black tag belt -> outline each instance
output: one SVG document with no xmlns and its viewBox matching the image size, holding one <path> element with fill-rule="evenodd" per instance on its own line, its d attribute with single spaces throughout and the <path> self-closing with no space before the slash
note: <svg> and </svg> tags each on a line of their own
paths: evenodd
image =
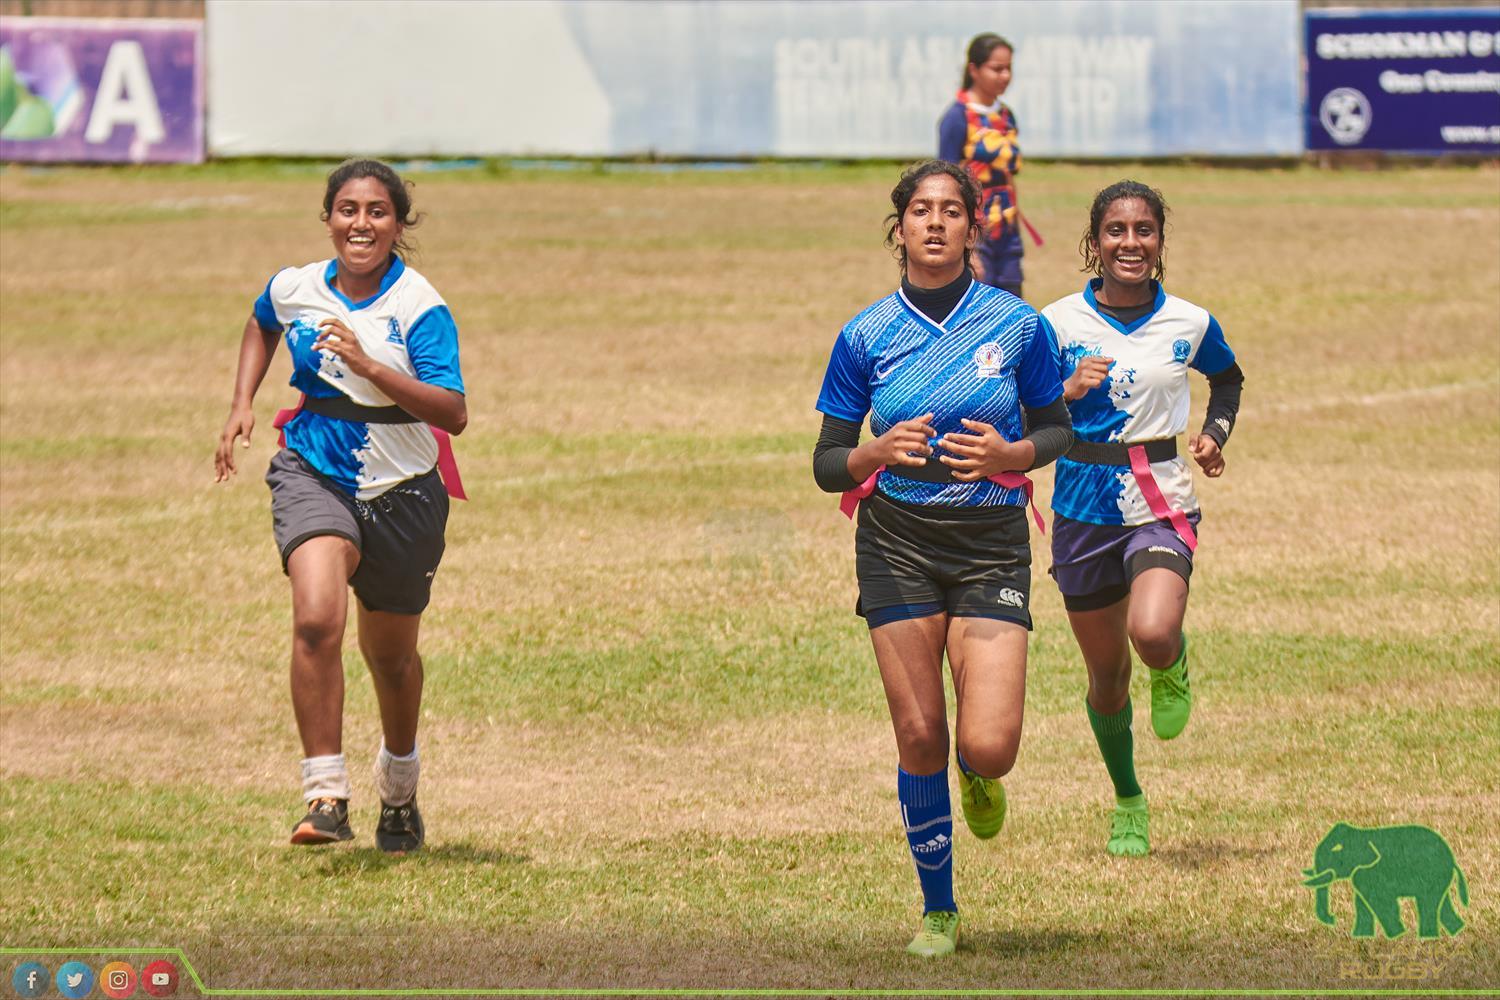
<svg viewBox="0 0 1500 1000">
<path fill-rule="evenodd" d="M 931 483 L 949 483 L 956 482 L 951 468 L 934 457 L 929 457 L 924 465 L 919 466 L 892 464 L 885 467 L 887 473 L 901 478 Z"/>
<path fill-rule="evenodd" d="M 332 397 L 306 397 L 301 406 L 302 411 L 315 413 L 322 416 L 345 421 L 378 424 L 406 424 L 424 422 L 396 405 L 377 407 L 360 405 L 343 395 Z"/>
<path fill-rule="evenodd" d="M 1076 439 L 1065 454 L 1066 458 L 1079 463 L 1118 466 L 1130 466 L 1129 449 L 1138 446 L 1144 447 L 1148 461 L 1153 463 L 1172 460 L 1178 456 L 1176 438 L 1164 438 L 1140 442 L 1127 443 L 1119 442 L 1090 442 Z"/>
</svg>

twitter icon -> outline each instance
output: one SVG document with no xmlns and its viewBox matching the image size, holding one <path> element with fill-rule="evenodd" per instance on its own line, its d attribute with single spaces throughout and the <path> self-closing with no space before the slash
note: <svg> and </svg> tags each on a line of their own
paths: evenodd
<svg viewBox="0 0 1500 1000">
<path fill-rule="evenodd" d="M 77 961 L 70 961 L 62 965 L 58 970 L 56 976 L 56 986 L 62 996 L 75 1000 L 86 997 L 92 992 L 94 984 L 94 973 L 88 965 Z"/>
</svg>

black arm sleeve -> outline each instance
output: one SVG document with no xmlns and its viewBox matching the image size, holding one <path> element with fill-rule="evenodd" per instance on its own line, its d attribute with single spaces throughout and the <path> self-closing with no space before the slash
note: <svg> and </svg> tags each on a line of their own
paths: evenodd
<svg viewBox="0 0 1500 1000">
<path fill-rule="evenodd" d="M 1222 371 L 1209 376 L 1210 391 L 1206 417 L 1202 432 L 1212 438 L 1222 451 L 1232 431 L 1240 404 L 1244 375 L 1236 362 Z"/>
<path fill-rule="evenodd" d="M 1026 431 L 1025 439 L 1031 440 L 1035 449 L 1035 460 L 1029 469 L 1036 469 L 1052 463 L 1069 449 L 1074 439 L 1071 417 L 1064 398 L 1060 396 L 1051 403 L 1041 408 L 1023 407 Z"/>
<path fill-rule="evenodd" d="M 862 426 L 860 422 L 848 421 L 825 414 L 819 436 L 813 452 L 813 474 L 818 487 L 828 493 L 841 493 L 859 486 L 849 474 L 847 462 L 849 454 L 858 443 Z"/>
</svg>

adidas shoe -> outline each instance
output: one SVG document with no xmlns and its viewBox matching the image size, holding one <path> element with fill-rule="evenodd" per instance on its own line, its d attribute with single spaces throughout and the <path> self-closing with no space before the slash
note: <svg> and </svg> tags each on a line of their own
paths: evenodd
<svg viewBox="0 0 1500 1000">
<path fill-rule="evenodd" d="M 1187 640 L 1185 634 L 1182 639 L 1182 650 L 1176 661 L 1166 669 L 1150 671 L 1151 679 L 1151 721 L 1154 732 L 1160 739 L 1167 740 L 1173 739 L 1183 731 L 1189 719 L 1193 698 L 1188 678 L 1187 661 Z"/>
<path fill-rule="evenodd" d="M 1118 799 L 1111 823 L 1111 832 L 1106 847 L 1107 853 L 1119 857 L 1143 857 L 1149 855 L 1149 813 L 1144 794 L 1125 799 Z"/>
<path fill-rule="evenodd" d="M 402 854 L 419 849 L 423 844 L 425 832 L 421 815 L 414 798 L 409 802 L 398 807 L 383 802 L 375 837 L 378 848 L 387 853 Z"/>
<path fill-rule="evenodd" d="M 1007 806 L 1004 789 L 1000 780 L 967 773 L 959 768 L 959 778 L 962 811 L 966 822 L 973 835 L 980 839 L 990 839 L 996 836 L 1003 826 L 1006 814 Z"/>
<path fill-rule="evenodd" d="M 308 803 L 308 812 L 296 826 L 291 834 L 290 843 L 300 845 L 316 845 L 349 840 L 354 836 L 348 821 L 348 800 L 322 796 Z"/>
<path fill-rule="evenodd" d="M 923 915 L 922 928 L 908 946 L 907 950 L 910 954 L 931 958 L 941 957 L 953 954 L 957 946 L 959 931 L 959 914 L 955 911 L 931 911 Z"/>
</svg>

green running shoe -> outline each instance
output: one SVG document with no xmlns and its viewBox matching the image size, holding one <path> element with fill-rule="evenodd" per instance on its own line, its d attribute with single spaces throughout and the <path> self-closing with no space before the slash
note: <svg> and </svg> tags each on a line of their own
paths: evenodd
<svg viewBox="0 0 1500 1000">
<path fill-rule="evenodd" d="M 969 774 L 959 768 L 962 812 L 970 830 L 978 839 L 990 839 L 996 836 L 1003 826 L 1007 808 L 1005 793 L 1000 780 Z"/>
<path fill-rule="evenodd" d="M 1184 634 L 1182 640 L 1182 650 L 1176 661 L 1166 669 L 1150 671 L 1151 679 L 1151 721 L 1154 732 L 1162 740 L 1171 740 L 1183 731 L 1189 719 L 1193 698 L 1189 683 L 1187 665 L 1187 640 Z"/>
<path fill-rule="evenodd" d="M 1143 794 L 1127 798 L 1117 798 L 1117 804 L 1112 818 L 1111 831 L 1106 847 L 1107 853 L 1119 857 L 1143 857 L 1149 854 L 1149 813 L 1145 796 Z"/>
<path fill-rule="evenodd" d="M 931 958 L 941 957 L 953 954 L 957 946 L 959 931 L 959 914 L 955 911 L 932 911 L 924 914 L 921 931 L 914 937 L 906 950 L 911 954 Z"/>
</svg>

